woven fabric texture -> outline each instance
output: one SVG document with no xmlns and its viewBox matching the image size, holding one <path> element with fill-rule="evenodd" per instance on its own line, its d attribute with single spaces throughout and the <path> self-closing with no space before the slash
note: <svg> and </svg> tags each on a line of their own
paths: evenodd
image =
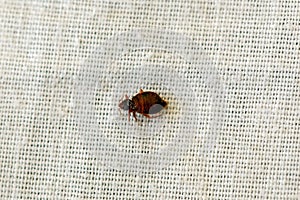
<svg viewBox="0 0 300 200">
<path fill-rule="evenodd" d="M 300 14 L 300 3 L 296 1 L 245 1 L 241 0 L 209 1 L 122 1 L 20 1 L 1 1 L 0 14 L 0 157 L 0 199 L 300 199 Z M 161 111 L 160 116 L 150 119 L 138 113 L 136 122 L 131 114 L 129 122 L 128 112 L 118 108 L 120 100 L 137 95 L 140 90 L 156 92 L 169 106 Z"/>
</svg>

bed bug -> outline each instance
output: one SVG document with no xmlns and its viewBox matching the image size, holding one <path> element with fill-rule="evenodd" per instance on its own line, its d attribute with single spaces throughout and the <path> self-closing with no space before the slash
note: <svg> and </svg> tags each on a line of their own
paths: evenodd
<svg viewBox="0 0 300 200">
<path fill-rule="evenodd" d="M 128 121 L 130 121 L 130 113 L 133 113 L 133 116 L 137 122 L 136 112 L 137 113 L 139 113 L 148 118 L 153 118 L 158 116 L 151 116 L 151 115 L 159 113 L 162 109 L 167 107 L 167 102 L 162 99 L 159 95 L 154 92 L 148 91 L 144 92 L 141 88 L 140 92 L 134 96 L 130 100 L 126 94 L 125 96 L 125 100 L 120 100 L 119 104 L 119 108 L 127 111 L 128 109 Z"/>
</svg>

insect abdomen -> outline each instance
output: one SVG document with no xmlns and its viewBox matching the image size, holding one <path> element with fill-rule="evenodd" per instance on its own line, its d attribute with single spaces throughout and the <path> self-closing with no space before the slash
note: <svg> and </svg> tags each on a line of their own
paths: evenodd
<svg viewBox="0 0 300 200">
<path fill-rule="evenodd" d="M 149 114 L 155 114 L 161 111 L 167 104 L 159 95 L 153 92 L 145 92 L 138 94 L 132 98 L 132 100 L 134 103 L 138 113 Z"/>
</svg>

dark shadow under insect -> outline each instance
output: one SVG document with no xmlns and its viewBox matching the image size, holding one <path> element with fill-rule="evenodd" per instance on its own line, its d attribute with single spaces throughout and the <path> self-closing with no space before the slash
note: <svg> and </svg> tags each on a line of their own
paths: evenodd
<svg viewBox="0 0 300 200">
<path fill-rule="evenodd" d="M 130 113 L 133 113 L 133 115 L 136 121 L 137 121 L 136 113 L 139 113 L 143 115 L 148 118 L 152 118 L 160 116 L 161 115 L 155 116 L 151 116 L 151 115 L 159 113 L 161 110 L 167 107 L 167 102 L 162 99 L 159 95 L 153 92 L 149 91 L 144 92 L 141 88 L 140 92 L 131 99 L 126 95 L 125 96 L 125 100 L 120 100 L 119 107 L 119 108 L 127 111 L 128 109 L 128 119 L 130 122 Z"/>
</svg>

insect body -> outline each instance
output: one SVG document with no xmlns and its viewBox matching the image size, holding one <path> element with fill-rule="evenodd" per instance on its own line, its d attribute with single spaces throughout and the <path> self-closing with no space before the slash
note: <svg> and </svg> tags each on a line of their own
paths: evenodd
<svg viewBox="0 0 300 200">
<path fill-rule="evenodd" d="M 131 100 L 130 100 L 126 94 L 125 99 L 126 100 L 120 101 L 119 105 L 119 109 L 120 108 L 124 110 L 128 110 L 128 120 L 130 120 L 130 113 L 132 112 L 135 119 L 136 120 L 137 120 L 136 115 L 136 113 L 139 113 L 143 115 L 148 118 L 154 118 L 151 115 L 159 113 L 161 110 L 167 106 L 167 102 L 162 99 L 159 95 L 153 92 L 150 91 L 144 92 L 141 88 L 140 91 L 137 95 L 133 96 Z"/>
</svg>

